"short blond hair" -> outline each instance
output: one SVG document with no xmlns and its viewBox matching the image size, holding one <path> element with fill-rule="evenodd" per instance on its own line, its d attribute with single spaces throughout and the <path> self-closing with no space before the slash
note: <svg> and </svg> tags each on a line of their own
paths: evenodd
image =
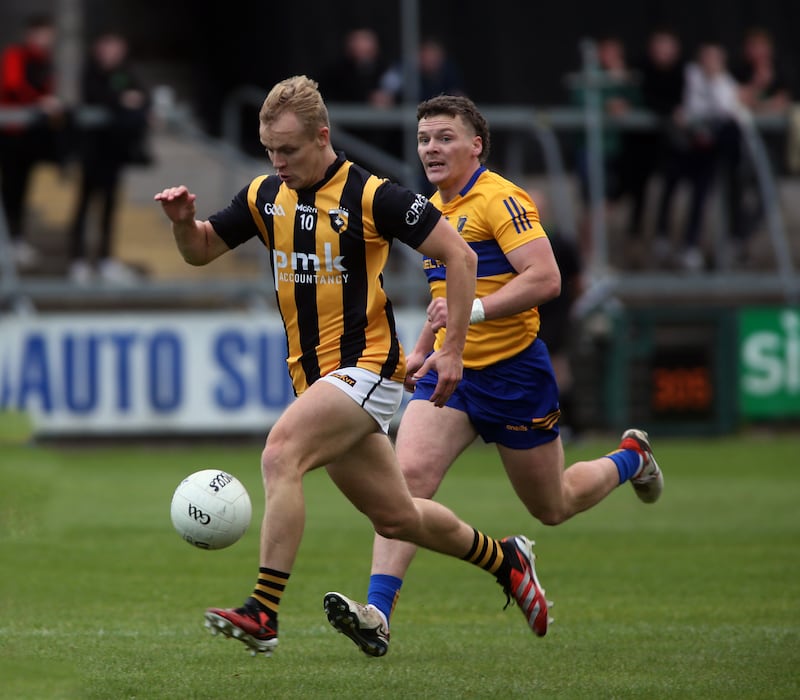
<svg viewBox="0 0 800 700">
<path fill-rule="evenodd" d="M 268 125 L 287 112 L 294 113 L 309 135 L 315 135 L 320 127 L 330 127 L 327 108 L 318 89 L 318 83 L 304 75 L 289 77 L 276 84 L 269 92 L 262 106 L 259 116 L 261 124 Z"/>
</svg>

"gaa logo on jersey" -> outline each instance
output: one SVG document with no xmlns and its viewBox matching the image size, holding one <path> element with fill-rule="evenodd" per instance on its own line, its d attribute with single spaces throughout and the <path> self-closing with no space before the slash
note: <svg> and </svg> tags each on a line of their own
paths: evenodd
<svg viewBox="0 0 800 700">
<path fill-rule="evenodd" d="M 275 204 L 274 202 L 267 202 L 264 206 L 264 212 L 269 216 L 285 216 L 285 212 L 283 207 L 279 204 Z"/>
<path fill-rule="evenodd" d="M 328 211 L 330 217 L 331 225 L 335 232 L 339 234 L 343 233 L 347 229 L 349 213 L 345 208 L 338 208 L 336 209 L 332 209 Z"/>
</svg>

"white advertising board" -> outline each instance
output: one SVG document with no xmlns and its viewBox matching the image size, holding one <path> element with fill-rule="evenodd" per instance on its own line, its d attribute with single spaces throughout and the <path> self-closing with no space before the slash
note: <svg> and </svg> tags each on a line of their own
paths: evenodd
<svg viewBox="0 0 800 700">
<path fill-rule="evenodd" d="M 266 432 L 294 396 L 285 363 L 286 343 L 279 315 L 266 312 L 214 312 L 56 314 L 23 316 L 0 316 L 0 410 L 26 411 L 30 417 L 38 436 Z M 411 347 L 424 320 L 422 312 L 397 314 L 398 332 L 405 347 Z"/>
</svg>

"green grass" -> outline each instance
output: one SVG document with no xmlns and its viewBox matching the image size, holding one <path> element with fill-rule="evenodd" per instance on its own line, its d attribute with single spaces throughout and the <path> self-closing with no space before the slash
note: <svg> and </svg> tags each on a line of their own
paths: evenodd
<svg viewBox="0 0 800 700">
<path fill-rule="evenodd" d="M 251 658 L 240 643 L 210 636 L 202 629 L 202 610 L 209 605 L 238 605 L 253 587 L 257 563 L 257 527 L 230 549 L 210 552 L 190 548 L 172 529 L 168 513 L 172 491 L 183 476 L 199 468 L 222 467 L 238 475 L 250 490 L 258 523 L 263 505 L 258 468 L 259 444 L 186 449 L 161 445 L 87 449 L 4 444 L 0 454 L 0 698 L 14 699 L 419 698 L 800 698 L 800 437 L 707 440 L 658 440 L 655 447 L 667 478 L 665 496 L 656 506 L 641 505 L 626 485 L 595 509 L 557 528 L 544 528 L 529 517 L 511 491 L 492 449 L 474 447 L 454 468 L 438 497 L 471 523 L 497 536 L 523 532 L 537 539 L 538 573 L 554 601 L 556 622 L 544 640 L 533 637 L 517 610 L 502 610 L 504 596 L 488 575 L 461 562 L 422 551 L 409 572 L 394 622 L 392 648 L 384 659 L 369 659 L 329 627 L 321 608 L 322 595 L 333 588 L 363 599 L 366 589 L 371 538 L 369 523 L 348 504 L 320 471 L 307 477 L 308 520 L 303 545 L 281 609 L 281 643 L 273 658 Z M 596 455 L 611 445 L 607 441 L 568 448 L 568 461 Z"/>
</svg>

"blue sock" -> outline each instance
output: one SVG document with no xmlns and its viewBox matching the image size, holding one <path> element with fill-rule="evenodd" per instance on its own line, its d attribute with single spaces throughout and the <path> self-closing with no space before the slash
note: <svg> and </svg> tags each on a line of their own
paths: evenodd
<svg viewBox="0 0 800 700">
<path fill-rule="evenodd" d="M 372 574 L 370 579 L 367 602 L 373 605 L 381 611 L 385 616 L 388 622 L 390 618 L 401 587 L 403 582 L 402 579 L 390 575 L 378 574 Z"/>
<path fill-rule="evenodd" d="M 642 465 L 642 456 L 636 450 L 630 449 L 622 449 L 607 455 L 616 465 L 619 475 L 619 483 L 621 484 L 632 478 Z"/>
</svg>

